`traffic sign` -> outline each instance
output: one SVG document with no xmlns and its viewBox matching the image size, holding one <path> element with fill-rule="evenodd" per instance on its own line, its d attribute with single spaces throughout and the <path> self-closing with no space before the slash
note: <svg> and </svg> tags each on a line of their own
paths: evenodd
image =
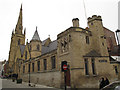
<svg viewBox="0 0 120 90">
<path fill-rule="evenodd" d="M 64 70 L 67 70 L 67 65 L 64 64 L 63 67 Z"/>
<path fill-rule="evenodd" d="M 62 61 L 61 66 L 61 71 L 63 72 L 67 71 L 67 61 Z"/>
</svg>

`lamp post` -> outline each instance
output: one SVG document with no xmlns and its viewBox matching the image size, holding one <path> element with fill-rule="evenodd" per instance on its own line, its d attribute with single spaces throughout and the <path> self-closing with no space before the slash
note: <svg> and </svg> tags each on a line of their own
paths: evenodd
<svg viewBox="0 0 120 90">
<path fill-rule="evenodd" d="M 30 81 L 30 70 L 31 58 L 29 60 L 29 84 L 27 85 L 31 86 Z"/>
</svg>

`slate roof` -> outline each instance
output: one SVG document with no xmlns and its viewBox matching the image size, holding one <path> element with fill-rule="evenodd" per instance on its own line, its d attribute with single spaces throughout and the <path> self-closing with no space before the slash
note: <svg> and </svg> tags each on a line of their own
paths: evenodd
<svg viewBox="0 0 120 90">
<path fill-rule="evenodd" d="M 111 56 L 120 56 L 120 46 L 116 45 L 118 46 L 114 46 L 110 52 L 109 52 Z"/>
<path fill-rule="evenodd" d="M 91 51 L 84 56 L 86 57 L 93 57 L 102 56 L 94 50 Z"/>
<path fill-rule="evenodd" d="M 57 49 L 57 40 L 53 41 L 47 46 L 42 45 L 42 55 L 50 52 Z M 44 42 L 45 41 L 41 42 L 44 43 Z"/>
<path fill-rule="evenodd" d="M 43 42 L 42 40 L 42 45 L 45 45 L 45 43 L 47 40 L 46 38 Z"/>
<path fill-rule="evenodd" d="M 32 40 L 36 40 L 40 41 L 40 38 L 37 30 L 36 30 L 32 38 Z"/>
<path fill-rule="evenodd" d="M 21 56 L 22 55 L 23 55 L 25 49 L 25 45 L 20 45 Z"/>
</svg>

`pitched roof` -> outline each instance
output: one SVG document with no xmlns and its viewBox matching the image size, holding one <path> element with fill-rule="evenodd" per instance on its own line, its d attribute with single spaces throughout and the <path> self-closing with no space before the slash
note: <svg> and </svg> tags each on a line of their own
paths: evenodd
<svg viewBox="0 0 120 90">
<path fill-rule="evenodd" d="M 32 40 L 36 40 L 40 41 L 40 39 L 37 29 L 36 30 L 32 38 Z"/>
<path fill-rule="evenodd" d="M 116 46 L 114 46 L 110 52 L 109 52 L 111 56 L 120 56 L 120 46 L 118 45 Z"/>
<path fill-rule="evenodd" d="M 99 53 L 94 50 L 91 51 L 84 56 L 86 57 L 92 57 L 101 56 Z"/>
<path fill-rule="evenodd" d="M 47 40 L 46 38 L 43 42 L 42 40 L 42 45 L 45 45 L 45 43 Z"/>
<path fill-rule="evenodd" d="M 20 50 L 22 56 L 23 54 L 25 49 L 25 45 L 20 45 Z"/>
<path fill-rule="evenodd" d="M 57 49 L 57 40 L 56 40 L 52 42 L 47 46 L 43 46 L 42 44 L 42 55 L 50 52 Z"/>
</svg>

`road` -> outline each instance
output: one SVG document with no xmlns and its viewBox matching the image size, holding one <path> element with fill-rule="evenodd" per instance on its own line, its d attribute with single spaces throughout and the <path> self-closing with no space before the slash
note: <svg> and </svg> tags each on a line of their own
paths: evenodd
<svg viewBox="0 0 120 90">
<path fill-rule="evenodd" d="M 28 88 L 29 89 L 34 90 L 38 90 L 36 89 L 40 90 L 47 89 L 56 90 L 60 90 L 62 89 L 57 89 L 55 88 L 42 85 L 38 85 L 38 84 L 34 86 L 36 87 L 33 86 L 34 84 L 33 85 L 32 83 L 32 87 L 27 85 L 29 84 L 25 82 L 22 82 L 22 84 L 17 84 L 16 82 L 12 82 L 12 80 L 10 79 L 0 79 L 0 86 L 1 84 L 0 89 L 2 88 L 2 90 L 6 90 L 8 89 L 13 90 L 13 89 L 16 90 L 17 87 L 17 89 L 18 90 L 20 90 L 18 88 L 21 88 L 23 90 L 25 87 L 25 90 Z M 6 88 L 7 88 L 7 89 L 6 89 Z"/>
</svg>

